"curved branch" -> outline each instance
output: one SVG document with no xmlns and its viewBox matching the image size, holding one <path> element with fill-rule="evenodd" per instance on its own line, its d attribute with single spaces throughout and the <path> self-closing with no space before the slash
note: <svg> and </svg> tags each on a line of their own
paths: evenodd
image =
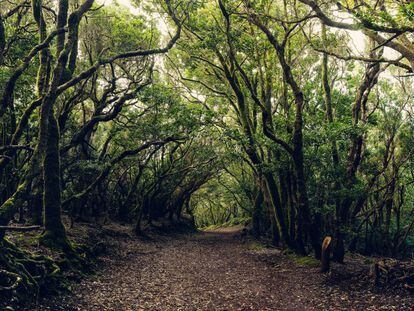
<svg viewBox="0 0 414 311">
<path fill-rule="evenodd" d="M 5 84 L 4 91 L 1 98 L 0 103 L 0 118 L 3 116 L 10 102 L 14 89 L 16 83 L 18 79 L 29 66 L 32 59 L 36 56 L 38 52 L 48 47 L 50 43 L 54 38 L 56 36 L 65 32 L 66 30 L 62 28 L 54 31 L 41 43 L 35 46 L 24 59 L 22 64 L 16 68 L 16 69 L 9 79 Z"/>
</svg>

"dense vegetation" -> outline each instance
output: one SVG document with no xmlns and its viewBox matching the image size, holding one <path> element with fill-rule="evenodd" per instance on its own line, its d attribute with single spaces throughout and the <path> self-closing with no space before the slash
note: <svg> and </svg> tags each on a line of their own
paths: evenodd
<svg viewBox="0 0 414 311">
<path fill-rule="evenodd" d="M 15 290 L 14 286 L 39 287 L 45 274 L 54 274 L 59 267 L 47 257 L 33 256 L 10 243 L 4 235 L 10 230 L 28 230 L 34 226 L 43 226 L 40 244 L 64 252 L 69 264 L 75 267 L 85 259 L 67 237 L 66 229 L 81 221 L 131 223 L 137 235 L 147 226 L 159 220 L 179 221 L 183 217 L 190 219 L 199 227 L 246 223 L 254 236 L 270 238 L 274 244 L 288 248 L 302 255 L 312 252 L 319 259 L 323 237 L 333 236 L 333 260 L 342 262 L 346 251 L 397 257 L 410 256 L 414 245 L 414 158 L 413 81 L 414 59 L 414 3 L 407 1 L 335 1 L 291 0 L 231 1 L 162 0 L 130 2 L 139 9 L 131 11 L 123 5 L 90 0 L 0 0 L 0 176 L 0 287 L 2 291 Z"/>
</svg>

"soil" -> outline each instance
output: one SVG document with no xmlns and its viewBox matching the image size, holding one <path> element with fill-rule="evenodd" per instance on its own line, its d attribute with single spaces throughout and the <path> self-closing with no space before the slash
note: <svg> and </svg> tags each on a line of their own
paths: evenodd
<svg viewBox="0 0 414 311">
<path fill-rule="evenodd" d="M 407 291 L 395 289 L 389 290 L 374 289 L 369 280 L 369 266 L 358 257 L 348 258 L 346 265 L 333 265 L 331 274 L 322 274 L 312 260 L 300 260 L 277 249 L 263 247 L 258 243 L 243 237 L 238 228 L 206 232 L 173 235 L 161 234 L 144 239 L 135 237 L 126 229 L 116 232 L 112 238 L 112 250 L 100 259 L 98 271 L 95 275 L 85 278 L 73 286 L 71 293 L 57 297 L 49 297 L 29 310 L 86 310 L 251 310 L 414 310 L 414 296 Z"/>
</svg>

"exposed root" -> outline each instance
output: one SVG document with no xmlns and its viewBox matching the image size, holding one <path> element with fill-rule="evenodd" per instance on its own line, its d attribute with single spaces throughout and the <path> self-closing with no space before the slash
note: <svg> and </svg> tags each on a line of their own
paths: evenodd
<svg viewBox="0 0 414 311">
<path fill-rule="evenodd" d="M 373 280 L 373 284 L 376 286 L 380 286 L 387 287 L 385 286 L 401 287 L 409 290 L 414 292 L 414 265 L 410 262 L 404 262 L 393 259 L 384 259 L 379 261 L 378 261 L 372 265 L 370 273 Z"/>
<path fill-rule="evenodd" d="M 88 272 L 90 271 L 88 262 L 87 257 L 86 259 L 88 250 L 78 245 L 73 245 L 69 240 L 66 235 L 59 235 L 53 232 L 49 231 L 45 231 L 39 238 L 39 243 L 44 246 L 62 253 L 64 258 L 58 263 L 62 268 L 76 272 L 79 276 L 83 276 L 84 272 Z"/>
<path fill-rule="evenodd" d="M 33 254 L 23 250 L 6 240 L 1 240 L 0 245 L 0 309 L 8 304 L 17 304 L 23 300 L 30 300 L 37 299 L 41 293 L 51 292 L 55 290 L 61 282 L 61 269 L 53 259 L 46 256 Z"/>
<path fill-rule="evenodd" d="M 31 301 L 36 300 L 41 296 L 50 293 L 56 292 L 64 288 L 66 283 L 64 273 L 69 273 L 74 276 L 81 277 L 91 270 L 90 262 L 95 252 L 99 253 L 104 246 L 98 244 L 95 249 L 91 250 L 87 247 L 79 245 L 72 245 L 66 237 L 59 239 L 53 236 L 53 240 L 47 232 L 40 237 L 41 244 L 56 250 L 61 254 L 60 258 L 52 258 L 42 255 L 36 255 L 21 249 L 5 239 L 0 242 L 0 310 L 10 306 L 18 306 L 24 301 Z"/>
<path fill-rule="evenodd" d="M 62 234 L 61 235 L 57 234 L 54 232 L 46 230 L 39 237 L 39 242 L 40 244 L 52 249 L 59 251 L 61 251 L 65 254 L 69 254 L 75 253 L 74 249 L 72 245 L 68 239 L 66 235 Z"/>
<path fill-rule="evenodd" d="M 19 287 L 22 282 L 23 279 L 21 278 L 19 274 L 4 270 L 0 270 L 0 279 L 3 284 L 0 285 L 0 292 L 10 291 L 14 291 L 15 290 Z"/>
</svg>

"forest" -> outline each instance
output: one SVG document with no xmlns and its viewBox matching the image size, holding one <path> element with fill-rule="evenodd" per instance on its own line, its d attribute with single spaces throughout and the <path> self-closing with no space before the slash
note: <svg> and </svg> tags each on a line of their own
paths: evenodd
<svg viewBox="0 0 414 311">
<path fill-rule="evenodd" d="M 0 310 L 207 310 L 414 310 L 414 1 L 407 0 L 0 0 Z"/>
</svg>

